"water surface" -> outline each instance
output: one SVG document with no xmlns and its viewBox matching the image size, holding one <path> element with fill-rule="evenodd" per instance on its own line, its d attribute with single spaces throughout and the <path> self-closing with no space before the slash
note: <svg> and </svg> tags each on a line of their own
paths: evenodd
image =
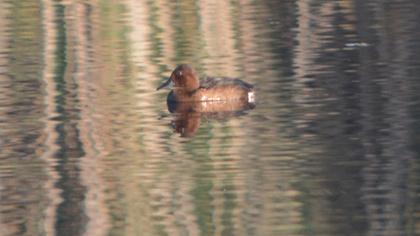
<svg viewBox="0 0 420 236">
<path fill-rule="evenodd" d="M 335 1 L 215 0 L 141 1 L 133 0 L 115 1 L 103 0 L 91 1 L 3 0 L 0 6 L 0 235 L 303 235 L 419 235 L 420 191 L 419 135 L 420 125 L 420 3 L 414 0 L 388 1 L 339 0 Z M 167 111 L 166 92 L 155 92 L 156 88 L 179 63 L 189 63 L 202 75 L 238 77 L 255 85 L 257 89 L 257 102 L 255 108 L 236 114 L 189 115 L 195 131 L 190 135 L 178 134 L 179 117 Z"/>
</svg>

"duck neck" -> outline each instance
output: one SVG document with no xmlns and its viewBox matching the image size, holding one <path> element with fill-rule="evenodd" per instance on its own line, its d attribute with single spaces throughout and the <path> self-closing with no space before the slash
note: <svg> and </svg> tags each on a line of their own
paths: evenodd
<svg viewBox="0 0 420 236">
<path fill-rule="evenodd" d="M 192 96 L 198 89 L 198 88 L 196 89 L 192 89 L 194 90 L 188 89 L 189 90 L 185 89 L 174 89 L 173 92 L 174 90 L 174 95 L 179 98 L 187 98 Z"/>
</svg>

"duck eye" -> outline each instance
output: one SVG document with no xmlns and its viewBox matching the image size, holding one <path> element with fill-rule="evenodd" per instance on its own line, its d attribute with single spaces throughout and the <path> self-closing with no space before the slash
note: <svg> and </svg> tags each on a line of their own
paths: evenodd
<svg viewBox="0 0 420 236">
<path fill-rule="evenodd" d="M 179 73 L 179 76 L 181 76 L 183 75 L 182 71 L 179 71 L 178 75 Z"/>
</svg>

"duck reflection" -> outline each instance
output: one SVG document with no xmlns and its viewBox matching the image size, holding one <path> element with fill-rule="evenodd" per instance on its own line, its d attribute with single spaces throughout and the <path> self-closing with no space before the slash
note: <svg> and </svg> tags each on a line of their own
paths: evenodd
<svg viewBox="0 0 420 236">
<path fill-rule="evenodd" d="M 238 117 L 247 114 L 247 111 L 254 108 L 256 104 L 241 100 L 235 101 L 218 101 L 196 102 L 175 102 L 168 100 L 167 104 L 169 112 L 173 113 L 173 119 L 171 123 L 175 132 L 180 134 L 181 137 L 192 137 L 197 131 L 199 127 L 202 119 L 209 120 L 226 120 L 234 117 Z"/>
</svg>

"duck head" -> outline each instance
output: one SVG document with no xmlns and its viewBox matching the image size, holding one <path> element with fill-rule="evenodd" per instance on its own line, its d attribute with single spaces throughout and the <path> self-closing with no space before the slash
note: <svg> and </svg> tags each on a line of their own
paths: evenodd
<svg viewBox="0 0 420 236">
<path fill-rule="evenodd" d="M 175 92 L 185 92 L 190 93 L 198 89 L 200 85 L 200 83 L 196 71 L 188 65 L 184 64 L 180 64 L 182 65 L 178 65 L 172 73 L 168 80 L 162 84 L 156 89 L 159 90 L 163 88 L 171 88 L 175 90 Z"/>
</svg>

